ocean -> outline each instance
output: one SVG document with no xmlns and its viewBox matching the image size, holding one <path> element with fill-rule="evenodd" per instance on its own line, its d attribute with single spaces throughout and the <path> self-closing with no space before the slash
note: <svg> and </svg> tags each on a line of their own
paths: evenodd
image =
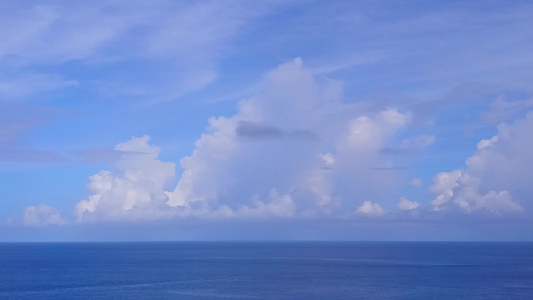
<svg viewBox="0 0 533 300">
<path fill-rule="evenodd" d="M 451 242 L 138 242 L 126 243 L 0 243 L 0 299 L 260 299 L 529 299 L 533 299 L 533 243 Z"/>
</svg>

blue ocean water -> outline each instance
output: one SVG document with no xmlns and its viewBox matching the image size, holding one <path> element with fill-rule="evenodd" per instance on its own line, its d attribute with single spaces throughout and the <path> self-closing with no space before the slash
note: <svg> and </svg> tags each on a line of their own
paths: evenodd
<svg viewBox="0 0 533 300">
<path fill-rule="evenodd" d="M 448 243 L 384 242 L 156 242 L 150 243 L 14 243 L 0 244 L 0 299 L 387 299 L 533 299 L 533 243 Z"/>
</svg>

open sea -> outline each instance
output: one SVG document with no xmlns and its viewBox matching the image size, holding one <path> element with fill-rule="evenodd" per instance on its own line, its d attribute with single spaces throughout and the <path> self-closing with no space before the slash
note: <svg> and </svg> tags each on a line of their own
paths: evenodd
<svg viewBox="0 0 533 300">
<path fill-rule="evenodd" d="M 533 299 L 533 243 L 397 242 L 143 242 L 135 243 L 0 243 L 0 299 L 272 299 L 529 299 Z"/>
</svg>

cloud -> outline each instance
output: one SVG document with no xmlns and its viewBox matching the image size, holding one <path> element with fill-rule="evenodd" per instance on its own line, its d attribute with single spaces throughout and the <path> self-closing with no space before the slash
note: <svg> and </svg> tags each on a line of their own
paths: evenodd
<svg viewBox="0 0 533 300">
<path fill-rule="evenodd" d="M 23 74 L 15 77 L 11 74 L 8 76 L 0 76 L 0 96 L 4 99 L 14 99 L 27 97 L 31 95 L 43 93 L 59 89 L 71 87 L 77 87 L 78 85 L 77 81 L 63 79 L 56 75 L 44 74 L 33 74 Z"/>
<path fill-rule="evenodd" d="M 110 147 L 93 147 L 74 151 L 73 153 L 78 156 L 83 162 L 88 163 L 96 163 L 113 162 L 119 159 L 122 153 Z"/>
<path fill-rule="evenodd" d="M 128 141 L 119 144 L 112 150 L 95 151 L 113 155 L 113 170 L 103 170 L 90 177 L 88 187 L 90 195 L 76 205 L 75 214 L 78 222 L 136 221 L 181 218 L 317 218 L 322 216 L 339 217 L 355 211 L 373 216 L 382 215 L 385 211 L 377 204 L 365 203 L 359 209 L 360 198 L 385 194 L 389 187 L 400 184 L 399 176 L 406 170 L 379 152 L 387 145 L 406 127 L 411 119 L 410 113 L 387 108 L 377 112 L 355 109 L 353 105 L 342 102 L 342 92 L 337 82 L 314 75 L 305 67 L 300 59 L 294 59 L 267 73 L 262 84 L 262 92 L 240 102 L 236 114 L 231 116 L 210 117 L 208 130 L 197 140 L 192 154 L 179 160 L 183 171 L 174 190 L 168 187 L 176 176 L 174 163 L 159 160 L 159 148 L 149 144 L 149 136 L 133 137 Z M 379 168 L 381 172 L 368 172 Z"/>
<path fill-rule="evenodd" d="M 530 183 L 533 178 L 533 173 L 529 167 L 533 162 L 533 156 L 531 150 L 533 145 L 531 133 L 533 129 L 533 114 L 529 113 L 523 118 L 518 120 L 511 124 L 503 124 L 498 127 L 498 134 L 489 139 L 482 140 L 478 143 L 476 152 L 466 160 L 466 168 L 462 170 L 457 170 L 441 173 L 435 176 L 430 190 L 438 196 L 431 202 L 435 210 L 452 209 L 456 208 L 465 213 L 483 210 L 498 214 L 520 212 L 532 205 L 528 199 L 528 195 L 533 192 Z"/>
<path fill-rule="evenodd" d="M 13 3 L 5 6 L 4 10 L 10 12 L 2 20 L 2 28 L 18 28 L 17 35 L 9 34 L 9 30 L 1 30 L 0 35 L 5 41 L 0 48 L 0 56 L 15 55 L 33 61 L 41 62 L 45 60 L 52 61 L 65 61 L 83 58 L 94 53 L 103 43 L 117 36 L 126 26 L 125 19 L 119 14 L 114 13 L 112 9 L 105 11 L 102 2 L 97 1 L 91 5 L 76 4 L 64 5 L 47 4 L 24 6 Z M 90 22 L 98 18 L 100 22 L 92 24 Z"/>
<path fill-rule="evenodd" d="M 0 101 L 0 143 L 11 143 L 16 140 L 20 136 L 38 125 L 48 122 L 66 114 L 66 110 L 57 109 L 43 106 L 32 106 L 20 103 L 16 103 L 4 101 Z"/>
<path fill-rule="evenodd" d="M 252 199 L 256 194 L 262 198 L 274 190 L 283 195 L 295 190 L 297 194 L 312 193 L 307 185 L 309 174 L 317 167 L 317 158 L 320 154 L 320 119 L 318 105 L 327 105 L 337 101 L 339 97 L 337 90 L 331 90 L 329 82 L 319 83 L 303 67 L 300 59 L 281 66 L 266 76 L 264 84 L 265 88 L 264 92 L 240 103 L 238 113 L 231 117 L 210 118 L 209 123 L 209 133 L 203 135 L 196 143 L 196 149 L 192 155 L 181 160 L 181 164 L 184 171 L 175 190 L 170 196 L 169 205 L 179 207 L 188 207 L 202 203 L 214 209 L 224 204 L 237 212 L 241 206 L 250 206 Z M 300 195 L 294 201 L 303 206 L 313 205 L 308 203 L 301 203 L 305 199 Z"/>
<path fill-rule="evenodd" d="M 106 221 L 155 219 L 168 217 L 165 212 L 167 197 L 164 192 L 165 185 L 175 177 L 175 165 L 170 162 L 163 162 L 158 160 L 159 148 L 148 144 L 149 136 L 133 137 L 127 142 L 118 144 L 115 149 L 123 154 L 114 164 L 119 174 L 104 170 L 90 177 L 88 188 L 92 194 L 85 200 L 80 201 L 75 208 L 76 217 L 78 221 Z"/>
<path fill-rule="evenodd" d="M 252 122 L 246 121 L 240 121 L 236 129 L 236 132 L 239 137 L 248 138 L 262 139 L 277 138 L 302 138 L 315 139 L 318 137 L 314 133 L 309 130 L 301 130 L 285 131 L 281 129 L 274 126 L 264 125 Z"/>
<path fill-rule="evenodd" d="M 366 215 L 372 217 L 376 217 L 385 215 L 385 211 L 384 210 L 379 204 L 370 202 L 371 201 L 364 201 L 362 205 L 357 208 L 356 212 L 357 214 Z"/>
<path fill-rule="evenodd" d="M 29 149 L 11 148 L 4 149 L 0 148 L 0 161 L 7 162 L 62 162 L 67 161 L 67 158 L 57 153 L 50 151 Z"/>
<path fill-rule="evenodd" d="M 267 201 L 265 202 L 261 201 L 257 195 L 252 198 L 252 205 L 250 206 L 245 205 L 240 208 L 235 214 L 238 216 L 251 218 L 274 217 L 288 218 L 294 216 L 296 212 L 296 207 L 294 202 L 289 194 L 279 195 L 277 191 L 273 189 L 269 192 Z"/>
<path fill-rule="evenodd" d="M 409 113 L 402 113 L 392 108 L 387 108 L 379 112 L 366 115 L 364 111 L 354 112 L 350 105 L 341 102 L 341 92 L 336 82 L 315 76 L 303 66 L 301 59 L 296 59 L 280 66 L 266 75 L 263 84 L 263 92 L 239 103 L 237 114 L 230 117 L 210 118 L 209 131 L 196 142 L 193 154 L 180 160 L 184 171 L 175 190 L 169 194 L 168 205 L 181 208 L 189 208 L 197 206 L 207 206 L 213 211 L 225 206 L 235 212 L 242 212 L 242 207 L 253 207 L 255 197 L 266 197 L 272 191 L 289 196 L 294 204 L 294 216 L 329 214 L 351 209 L 353 204 L 349 199 L 355 185 L 362 190 L 370 189 L 366 183 L 373 182 L 381 187 L 382 177 L 387 177 L 389 172 L 369 178 L 367 171 L 375 167 L 394 168 L 394 163 L 382 160 L 378 152 L 393 136 L 407 125 L 411 117 Z M 343 182 L 349 177 L 353 182 Z"/>
<path fill-rule="evenodd" d="M 216 1 L 186 2 L 152 1 L 148 4 L 142 1 L 97 1 L 89 3 L 60 2 L 56 3 L 11 3 L 2 5 L 4 16 L 0 21 L 0 60 L 7 62 L 0 73 L 0 95 L 15 97 L 29 96 L 41 92 L 76 86 L 110 97 L 140 98 L 143 102 L 171 100 L 204 87 L 218 78 L 217 62 L 225 55 L 232 52 L 232 40 L 244 30 L 250 21 L 261 17 L 281 6 L 291 5 L 286 1 L 270 1 L 258 3 L 243 1 L 220 2 Z M 8 28 L 17 28 L 16 35 Z M 62 68 L 65 63 L 69 65 L 68 69 Z M 43 69 L 51 71 L 43 74 Z"/>
<path fill-rule="evenodd" d="M 227 87 L 255 80 L 256 71 L 298 53 L 318 67 L 308 70 L 299 58 L 284 64 L 267 73 L 254 91 L 243 88 L 251 97 L 240 102 L 234 114 L 215 114 L 208 122 L 208 130 L 195 142 L 194 151 L 179 161 L 184 172 L 176 175 L 172 164 L 159 158 L 159 149 L 148 142 L 147 137 L 137 137 L 112 149 L 90 148 L 79 153 L 84 162 L 113 162 L 113 166 L 90 177 L 88 197 L 78 204 L 76 216 L 81 222 L 195 217 L 216 218 L 264 218 L 335 217 L 358 210 L 364 199 L 375 199 L 392 215 L 403 184 L 448 161 L 464 148 L 454 146 L 454 126 L 434 129 L 445 136 L 436 152 L 446 159 L 436 159 L 428 166 L 420 153 L 433 144 L 437 137 L 421 132 L 425 127 L 409 128 L 423 113 L 433 115 L 451 107 L 436 124 L 464 121 L 473 115 L 489 125 L 525 117 L 524 112 L 533 106 L 529 96 L 531 72 L 530 3 L 502 8 L 497 2 L 487 4 L 479 2 L 444 7 L 386 4 L 394 14 L 379 13 L 383 7 L 314 1 L 269 18 L 268 14 L 279 7 L 289 6 L 292 1 L 109 1 L 89 2 L 8 2 L 1 4 L 4 17 L 0 21 L 0 96 L 15 103 L 36 103 L 76 107 L 88 115 L 43 128 L 33 135 L 21 136 L 45 121 L 38 110 L 7 110 L 0 103 L 0 161 L 57 161 L 63 158 L 58 154 L 23 144 L 31 141 L 51 147 L 76 147 L 88 137 L 82 133 L 66 138 L 68 143 L 54 143 L 58 136 L 71 133 L 82 122 L 86 132 L 120 125 L 123 130 L 140 131 L 165 129 L 157 136 L 180 130 L 166 125 L 182 122 L 169 103 L 152 110 L 129 112 L 123 121 L 124 105 L 113 97 L 128 100 L 127 104 L 171 100 L 220 80 L 207 94 L 217 94 Z M 400 201 L 398 209 L 419 206 L 417 210 L 432 210 L 429 214 L 453 211 L 469 216 L 482 211 L 498 214 L 531 210 L 531 146 L 531 127 L 526 119 L 501 126 L 497 136 L 482 141 L 463 169 L 438 174 L 432 186 L 433 204 L 421 199 Z M 466 100 L 489 101 L 499 92 L 507 96 L 493 100 L 486 113 L 478 114 L 481 103 L 464 105 Z M 146 123 L 136 121 L 160 115 L 164 110 L 172 120 Z M 184 105 L 187 112 L 185 123 L 194 118 L 194 108 Z M 50 96 L 50 92 L 65 89 L 69 93 Z M 217 106 L 209 109 L 227 111 L 228 107 Z M 415 187 L 423 186 L 421 180 L 412 180 Z M 192 95 L 195 101 L 205 96 L 199 93 Z M 423 164 L 409 164 L 411 158 Z M 345 98 L 341 86 L 347 85 Z M 343 78 L 343 84 L 331 78 Z"/>
<path fill-rule="evenodd" d="M 504 95 L 498 97 L 489 104 L 489 109 L 481 114 L 480 119 L 481 124 L 490 125 L 494 125 L 499 124 L 519 115 L 525 111 L 530 110 L 533 106 L 533 99 L 531 98 L 521 100 L 517 100 L 511 101 L 506 99 Z"/>
<path fill-rule="evenodd" d="M 405 127 L 410 119 L 410 115 L 401 113 L 394 109 L 386 109 L 375 116 L 374 118 L 365 116 L 359 117 L 350 123 L 348 133 L 339 147 L 358 151 L 374 151 L 379 150 L 385 144 L 387 139 L 397 131 Z"/>
<path fill-rule="evenodd" d="M 113 151 L 118 157 L 114 162 L 114 171 L 103 170 L 92 176 L 88 185 L 91 194 L 76 205 L 76 217 L 78 221 L 132 221 L 190 217 L 199 218 L 313 218 L 324 216 L 339 217 L 355 211 L 358 215 L 383 216 L 386 212 L 379 204 L 365 201 L 360 205 L 361 198 L 387 198 L 392 195 L 387 192 L 404 183 L 405 167 L 397 165 L 395 158 L 383 154 L 382 150 L 398 141 L 398 134 L 408 126 L 412 118 L 410 113 L 388 108 L 375 112 L 362 109 L 354 110 L 350 104 L 342 102 L 342 94 L 336 82 L 316 76 L 306 69 L 300 59 L 295 59 L 267 73 L 264 79 L 262 92 L 240 102 L 236 114 L 228 117 L 210 117 L 208 130 L 196 141 L 193 153 L 180 161 L 183 171 L 174 190 L 169 185 L 176 176 L 174 163 L 159 161 L 159 148 L 149 144 L 149 136 L 133 137 L 129 141 L 117 144 Z M 514 198 L 518 187 L 500 185 L 506 182 L 516 184 L 517 180 L 532 177 L 525 167 L 532 159 L 529 149 L 533 115 L 510 125 L 500 125 L 497 136 L 480 142 L 476 153 L 468 159 L 466 169 L 439 173 L 429 190 L 437 195 L 430 205 L 432 212 L 422 209 L 419 202 L 401 198 L 398 207 L 399 211 L 418 211 L 422 214 L 449 211 L 466 214 L 481 211 L 497 214 L 523 211 L 524 207 Z M 421 149 L 431 144 L 435 138 L 428 135 L 402 137 L 401 146 Z M 506 175 L 506 180 L 497 180 L 500 186 L 490 181 L 495 172 Z M 422 181 L 414 179 L 413 186 L 420 186 Z"/>
<path fill-rule="evenodd" d="M 451 209 L 458 208 L 464 213 L 470 213 L 480 210 L 485 210 L 497 214 L 512 212 L 522 212 L 523 208 L 513 200 L 508 191 L 489 191 L 485 193 L 480 192 L 480 185 L 482 185 L 480 179 L 472 177 L 460 170 L 456 170 L 448 173 L 439 173 L 435 178 L 431 190 L 439 195 L 431 202 L 435 210 Z"/>
<path fill-rule="evenodd" d="M 9 162 L 59 162 L 68 160 L 61 154 L 55 152 L 43 149 L 36 149 L 22 141 L 22 137 L 33 129 L 40 125 L 54 120 L 60 116 L 66 115 L 66 111 L 48 107 L 30 106 L 25 104 L 0 101 L 0 161 Z"/>
<path fill-rule="evenodd" d="M 236 131 L 237 135 L 241 137 L 258 138 L 279 138 L 283 136 L 284 132 L 280 129 L 273 126 L 263 125 L 247 121 L 241 121 L 237 126 Z"/>
<path fill-rule="evenodd" d="M 66 223 L 62 218 L 60 214 L 56 209 L 45 204 L 38 204 L 40 205 L 26 207 L 24 211 L 23 217 L 23 221 L 24 225 L 32 227 L 38 227 L 54 225 L 62 225 Z"/>
<path fill-rule="evenodd" d="M 407 199 L 402 197 L 398 203 L 398 209 L 402 211 L 411 210 L 415 210 L 419 208 L 420 206 L 420 204 L 418 202 L 414 201 L 410 201 Z"/>
</svg>

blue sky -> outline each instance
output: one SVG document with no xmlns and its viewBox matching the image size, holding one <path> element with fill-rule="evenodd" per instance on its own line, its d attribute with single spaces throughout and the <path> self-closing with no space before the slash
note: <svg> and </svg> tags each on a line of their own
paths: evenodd
<svg viewBox="0 0 533 300">
<path fill-rule="evenodd" d="M 0 2 L 0 194 L 0 240 L 138 240 L 223 239 L 486 240 L 531 240 L 533 180 L 533 96 L 533 19 L 533 5 L 524 1 L 270 1 L 93 1 L 89 4 L 67 1 Z"/>
</svg>

